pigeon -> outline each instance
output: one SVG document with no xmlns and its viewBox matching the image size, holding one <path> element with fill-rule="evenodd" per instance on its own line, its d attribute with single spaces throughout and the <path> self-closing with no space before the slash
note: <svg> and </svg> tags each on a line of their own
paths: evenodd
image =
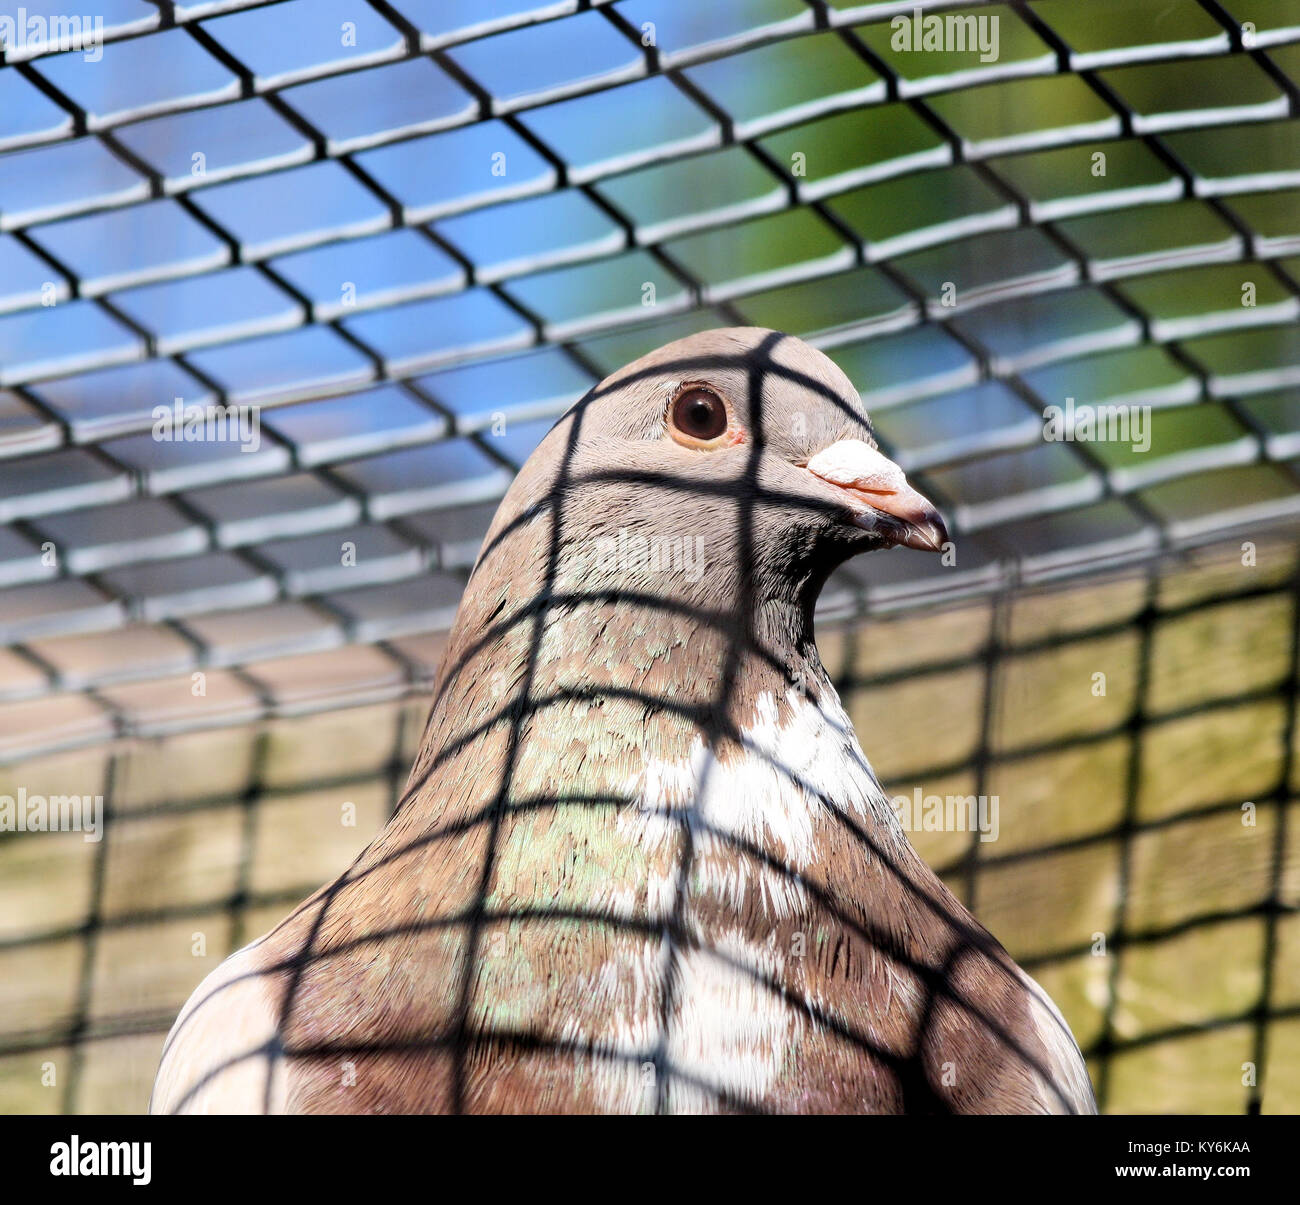
<svg viewBox="0 0 1300 1205">
<path fill-rule="evenodd" d="M 709 330 L 668 344 L 607 377 L 561 417 L 524 464 L 497 511 L 463 595 L 437 676 L 421 747 L 390 822 L 352 864 L 269 933 L 228 958 L 195 990 L 167 1037 L 150 1105 L 156 1113 L 1090 1113 L 1096 1109 L 1084 1062 L 1061 1013 L 913 851 L 897 814 L 872 771 L 814 645 L 813 609 L 827 576 L 852 555 L 901 547 L 937 553 L 951 546 L 942 516 L 879 448 L 857 391 L 832 359 L 793 336 L 756 327 Z"/>
</svg>

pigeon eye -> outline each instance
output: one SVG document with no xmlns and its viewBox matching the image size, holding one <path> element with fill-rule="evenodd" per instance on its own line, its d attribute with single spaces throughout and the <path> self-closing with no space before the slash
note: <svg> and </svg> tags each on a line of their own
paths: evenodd
<svg viewBox="0 0 1300 1205">
<path fill-rule="evenodd" d="M 675 440 L 688 446 L 696 446 L 714 441 L 727 431 L 729 419 L 727 408 L 721 397 L 710 389 L 698 386 L 689 386 L 675 398 L 670 411 L 670 424 Z"/>
</svg>

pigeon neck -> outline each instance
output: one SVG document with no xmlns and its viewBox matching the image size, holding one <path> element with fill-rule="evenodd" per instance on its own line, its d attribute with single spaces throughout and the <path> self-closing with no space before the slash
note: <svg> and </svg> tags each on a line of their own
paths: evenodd
<svg viewBox="0 0 1300 1205">
<path fill-rule="evenodd" d="M 579 594 L 561 589 L 539 593 L 521 606 L 467 607 L 453 631 L 435 693 L 435 710 L 453 719 L 440 730 L 456 734 L 462 717 L 477 717 L 482 724 L 509 713 L 522 732 L 533 735 L 548 712 L 569 733 L 618 725 L 649 731 L 653 738 L 682 751 L 701 737 L 724 742 L 753 724 L 761 708 L 794 695 L 815 702 L 834 693 L 812 640 L 809 609 L 798 603 L 771 601 L 748 612 L 692 605 L 642 592 L 595 591 Z"/>
<path fill-rule="evenodd" d="M 835 698 L 812 639 L 812 608 L 821 582 L 810 568 L 801 581 L 787 571 L 791 564 L 810 564 L 811 558 L 787 556 L 765 562 L 709 539 L 702 561 L 643 563 L 636 548 L 603 547 L 589 525 L 570 517 L 556 535 L 549 506 L 505 505 L 466 590 L 441 668 L 427 732 L 437 737 L 421 751 L 430 772 L 478 758 L 491 748 L 511 766 L 512 795 L 529 779 L 538 792 L 555 791 L 554 777 L 568 764 L 590 789 L 616 791 L 648 756 L 673 761 L 689 757 L 699 742 L 725 750 L 777 706 L 782 724 L 804 699 L 816 705 Z"/>
</svg>

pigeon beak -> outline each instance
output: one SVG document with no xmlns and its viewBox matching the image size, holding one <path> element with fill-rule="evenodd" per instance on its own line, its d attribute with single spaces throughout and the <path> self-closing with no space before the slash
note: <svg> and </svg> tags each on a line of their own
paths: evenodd
<svg viewBox="0 0 1300 1205">
<path fill-rule="evenodd" d="M 836 442 L 815 455 L 806 464 L 807 471 L 833 488 L 854 512 L 853 522 L 858 527 L 883 534 L 891 545 L 901 545 L 927 551 L 941 551 L 949 536 L 943 520 L 935 505 L 909 485 L 900 467 L 864 441 L 848 439 Z"/>
</svg>

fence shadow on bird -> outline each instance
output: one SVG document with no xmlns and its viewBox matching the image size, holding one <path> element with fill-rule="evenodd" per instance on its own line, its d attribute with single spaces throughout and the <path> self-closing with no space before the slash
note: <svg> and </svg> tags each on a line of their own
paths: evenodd
<svg viewBox="0 0 1300 1205">
<path fill-rule="evenodd" d="M 813 645 L 812 610 L 827 575 L 848 557 L 902 544 L 938 551 L 948 538 L 938 513 L 878 451 L 856 392 L 832 361 L 788 335 L 740 328 L 689 337 L 641 359 L 597 386 L 561 419 L 514 481 L 472 574 L 436 682 L 421 749 L 393 819 L 351 866 L 264 938 L 234 955 L 195 992 L 168 1039 L 151 1107 L 158 1111 L 455 1112 L 1079 1112 L 1095 1107 L 1081 1057 L 1060 1014 L 913 851 L 863 753 Z"/>
</svg>

